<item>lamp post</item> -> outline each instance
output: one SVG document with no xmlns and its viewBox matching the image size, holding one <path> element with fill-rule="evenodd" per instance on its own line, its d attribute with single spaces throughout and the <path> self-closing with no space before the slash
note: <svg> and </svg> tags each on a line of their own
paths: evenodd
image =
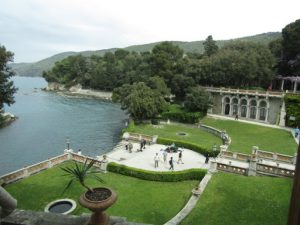
<svg viewBox="0 0 300 225">
<path fill-rule="evenodd" d="M 70 150 L 70 141 L 69 137 L 66 138 L 67 150 Z"/>
</svg>

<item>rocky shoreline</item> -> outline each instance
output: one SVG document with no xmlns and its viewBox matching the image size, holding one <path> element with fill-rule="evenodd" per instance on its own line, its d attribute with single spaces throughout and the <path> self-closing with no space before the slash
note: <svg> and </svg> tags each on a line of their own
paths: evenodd
<svg viewBox="0 0 300 225">
<path fill-rule="evenodd" d="M 112 100 L 112 92 L 99 91 L 91 89 L 83 89 L 81 85 L 76 85 L 69 88 L 67 88 L 63 85 L 58 83 L 52 82 L 50 82 L 46 88 L 43 90 L 48 91 L 52 91 L 56 92 L 60 94 L 76 96 L 83 96 L 90 97 L 99 98 L 107 100 Z"/>
<path fill-rule="evenodd" d="M 0 127 L 4 127 L 9 125 L 17 119 L 17 118 L 19 118 L 14 115 L 10 113 L 1 113 L 1 117 L 3 118 L 3 121 L 0 121 Z"/>
</svg>

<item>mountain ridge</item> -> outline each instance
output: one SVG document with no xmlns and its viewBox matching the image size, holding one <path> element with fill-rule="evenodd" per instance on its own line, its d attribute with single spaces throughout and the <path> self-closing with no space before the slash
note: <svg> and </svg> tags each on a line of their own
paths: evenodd
<svg viewBox="0 0 300 225">
<path fill-rule="evenodd" d="M 10 65 L 13 71 L 19 76 L 31 76 L 33 77 L 38 76 L 42 76 L 42 72 L 45 70 L 50 70 L 54 66 L 55 62 L 60 61 L 65 58 L 69 56 L 80 54 L 84 56 L 89 56 L 94 55 L 103 56 L 107 52 L 113 52 L 120 48 L 108 48 L 110 49 L 94 50 L 90 50 L 78 52 L 71 51 L 59 53 L 44 59 L 31 63 L 11 63 Z M 250 36 L 226 40 L 216 40 L 216 44 L 220 47 L 224 46 L 227 42 L 234 41 L 250 41 L 266 45 L 270 42 L 280 37 L 281 37 L 281 32 L 269 32 Z M 199 41 L 193 41 L 189 42 L 179 41 L 170 41 L 184 50 L 184 52 L 199 53 L 203 53 L 204 51 L 203 44 L 204 40 Z M 158 42 L 150 43 L 139 45 L 134 45 L 123 48 L 128 51 L 134 51 L 138 52 L 151 51 L 154 46 L 162 42 L 162 41 Z"/>
</svg>

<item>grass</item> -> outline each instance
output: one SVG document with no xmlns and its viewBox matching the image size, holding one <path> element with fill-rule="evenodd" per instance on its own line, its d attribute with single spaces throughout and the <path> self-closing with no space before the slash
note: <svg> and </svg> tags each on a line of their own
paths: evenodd
<svg viewBox="0 0 300 225">
<path fill-rule="evenodd" d="M 101 174 L 101 178 L 105 181 L 105 185 L 95 180 L 88 180 L 87 184 L 92 187 L 103 186 L 107 186 L 112 188 L 118 193 L 118 201 L 108 211 L 109 214 L 118 216 L 127 217 L 128 221 L 156 224 L 163 224 L 179 212 L 189 199 L 192 188 L 196 186 L 199 181 L 193 181 L 175 182 L 167 183 L 146 181 L 130 177 L 112 173 Z M 31 176 L 16 183 L 6 186 L 7 191 L 11 193 L 18 201 L 18 208 L 39 211 L 43 211 L 45 206 L 50 202 L 62 198 L 70 198 L 77 201 L 77 207 L 74 213 L 78 215 L 84 212 L 89 212 L 88 210 L 80 206 L 78 202 L 79 197 L 85 190 L 79 184 L 75 183 L 63 195 L 62 192 L 68 182 L 68 178 L 62 175 L 65 173 L 58 167 L 53 168 Z M 60 165 L 63 166 L 70 166 L 71 161 Z"/>
<path fill-rule="evenodd" d="M 136 125 L 135 128 L 134 132 L 136 133 L 140 133 L 150 135 L 157 135 L 160 137 L 172 139 L 180 140 L 200 145 L 201 146 L 206 148 L 211 149 L 213 144 L 215 144 L 219 145 L 222 143 L 220 138 L 217 137 L 211 134 L 201 130 L 200 129 L 185 125 L 178 124 L 166 125 L 168 124 L 160 125 L 159 127 L 151 125 L 152 124 L 143 124 L 139 125 Z M 176 133 L 183 132 L 189 134 L 185 136 L 181 136 Z"/>
<path fill-rule="evenodd" d="M 279 225 L 286 224 L 287 220 L 290 196 L 292 187 L 292 179 L 286 178 L 260 177 L 248 177 L 232 174 L 218 173 L 213 176 L 196 206 L 188 217 L 180 225 L 218 225 L 222 224 L 239 225 Z"/>
<path fill-rule="evenodd" d="M 262 150 L 280 153 L 285 154 L 292 155 L 297 151 L 297 146 L 293 138 L 291 133 L 287 131 L 279 129 L 266 127 L 252 124 L 249 124 L 237 121 L 214 119 L 205 117 L 201 122 L 206 125 L 214 127 L 222 130 L 226 130 L 230 137 L 232 141 L 229 147 L 229 150 L 248 154 L 251 153 L 252 146 L 258 146 Z"/>
</svg>

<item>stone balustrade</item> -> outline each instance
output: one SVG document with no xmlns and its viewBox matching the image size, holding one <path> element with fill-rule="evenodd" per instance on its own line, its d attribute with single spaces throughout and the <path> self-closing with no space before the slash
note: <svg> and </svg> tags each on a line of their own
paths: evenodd
<svg viewBox="0 0 300 225">
<path fill-rule="evenodd" d="M 253 150 L 251 155 L 228 151 L 221 151 L 218 158 L 216 162 L 215 169 L 227 172 L 230 172 L 249 176 L 258 174 L 274 176 L 293 177 L 295 173 L 296 154 L 293 156 L 286 155 L 277 153 L 258 150 L 258 147 L 254 146 Z"/>
<path fill-rule="evenodd" d="M 134 133 L 125 132 L 123 135 L 123 139 L 127 140 L 131 140 L 134 141 L 139 142 L 143 139 L 148 143 L 150 144 L 158 142 L 157 141 L 158 136 L 156 135 L 153 136 L 147 135 L 142 134 Z"/>
<path fill-rule="evenodd" d="M 78 162 L 83 163 L 87 160 L 88 164 L 91 161 L 95 161 L 95 162 L 94 166 L 99 168 L 105 172 L 106 170 L 107 164 L 107 160 L 103 159 L 101 160 L 75 153 L 71 150 L 65 150 L 65 153 L 56 157 L 54 157 L 36 164 L 28 166 L 10 173 L 4 175 L 0 177 L 0 179 L 4 184 L 8 184 L 27 177 L 34 174 L 50 168 L 58 164 L 62 163 L 66 161 L 71 160 Z"/>
</svg>

